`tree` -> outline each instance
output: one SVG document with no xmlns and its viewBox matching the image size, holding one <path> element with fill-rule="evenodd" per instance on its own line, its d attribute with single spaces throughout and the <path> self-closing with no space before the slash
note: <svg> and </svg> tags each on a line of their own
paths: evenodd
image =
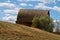
<svg viewBox="0 0 60 40">
<path fill-rule="evenodd" d="M 41 29 L 52 32 L 53 30 L 54 24 L 53 26 L 52 20 L 49 16 L 45 15 L 43 16 L 35 16 L 32 21 L 32 26 L 36 27 L 37 28 Z"/>
<path fill-rule="evenodd" d="M 55 33 L 60 34 L 60 21 L 56 20 L 54 27 L 55 25 L 54 29 L 56 26 L 56 28 L 55 31 L 56 29 Z"/>
</svg>

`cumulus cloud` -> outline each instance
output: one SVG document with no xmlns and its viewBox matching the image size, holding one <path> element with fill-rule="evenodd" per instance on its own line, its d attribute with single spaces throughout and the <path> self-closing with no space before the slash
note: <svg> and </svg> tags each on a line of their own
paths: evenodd
<svg viewBox="0 0 60 40">
<path fill-rule="evenodd" d="M 26 3 L 22 3 L 19 5 L 23 6 L 27 6 L 27 4 Z"/>
<path fill-rule="evenodd" d="M 6 13 L 5 16 L 10 16 L 10 14 Z"/>
<path fill-rule="evenodd" d="M 56 0 L 51 1 L 53 0 L 40 0 L 40 2 L 47 3 L 56 3 Z"/>
<path fill-rule="evenodd" d="M 9 9 L 4 10 L 2 11 L 6 14 L 18 14 L 18 12 L 20 9 L 24 9 L 20 7 L 21 8 Z"/>
<path fill-rule="evenodd" d="M 55 5 L 52 9 L 60 12 L 60 7 L 56 6 Z"/>
<path fill-rule="evenodd" d="M 38 5 L 35 5 L 34 9 L 37 9 L 42 8 L 44 10 L 51 10 L 49 9 L 54 10 L 55 10 L 59 12 L 60 12 L 60 7 L 56 6 L 52 7 L 47 6 L 43 3 L 38 3 Z"/>
<path fill-rule="evenodd" d="M 35 5 L 35 9 L 37 9 L 41 8 L 47 10 L 52 9 L 52 8 L 47 6 L 43 3 L 39 3 L 38 5 Z"/>
<path fill-rule="evenodd" d="M 14 15 L 11 16 L 10 14 L 6 13 L 4 17 L 3 16 L 2 20 L 8 22 L 15 23 L 16 19 L 17 19 L 17 15 L 13 16 Z"/>
<path fill-rule="evenodd" d="M 34 6 L 32 4 L 22 3 L 21 2 L 20 6 Z"/>
<path fill-rule="evenodd" d="M 5 18 L 4 16 L 2 20 L 8 22 L 15 23 L 17 16 L 5 16 Z"/>
<path fill-rule="evenodd" d="M 32 4 L 28 4 L 30 6 L 34 6 Z"/>
<path fill-rule="evenodd" d="M 4 10 L 2 11 L 6 14 L 5 15 L 2 19 L 4 21 L 8 22 L 15 23 L 17 17 L 18 11 L 22 8 L 17 8 L 13 9 Z M 17 14 L 14 16 L 9 14 Z"/>
<path fill-rule="evenodd" d="M 0 6 L 0 7 L 4 7 L 15 8 L 16 6 L 16 4 L 10 3 L 6 3 L 8 2 L 2 3 L 1 1 Z"/>
<path fill-rule="evenodd" d="M 4 13 L 9 14 L 13 14 L 11 13 L 16 14 L 18 13 L 18 10 L 4 10 Z"/>
<path fill-rule="evenodd" d="M 39 1 L 45 3 L 56 3 L 56 0 L 51 1 L 53 0 L 16 0 L 22 2 L 22 1 L 26 2 L 31 1 Z"/>
</svg>

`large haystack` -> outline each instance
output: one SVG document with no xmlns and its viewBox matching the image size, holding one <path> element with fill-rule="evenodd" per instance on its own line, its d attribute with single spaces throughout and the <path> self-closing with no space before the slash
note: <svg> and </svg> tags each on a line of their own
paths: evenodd
<svg viewBox="0 0 60 40">
<path fill-rule="evenodd" d="M 31 26 L 33 17 L 36 16 L 41 16 L 48 15 L 49 17 L 49 11 L 47 10 L 38 10 L 26 9 L 21 9 L 18 14 L 16 23 L 21 24 L 22 24 L 26 25 Z"/>
</svg>

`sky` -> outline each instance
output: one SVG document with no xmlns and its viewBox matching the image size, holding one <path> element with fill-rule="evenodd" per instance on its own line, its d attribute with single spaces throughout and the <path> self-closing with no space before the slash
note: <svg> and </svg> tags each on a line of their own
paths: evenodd
<svg viewBox="0 0 60 40">
<path fill-rule="evenodd" d="M 21 9 L 34 9 L 37 10 L 35 9 L 42 10 L 49 10 L 50 12 L 50 16 L 53 20 L 57 20 L 55 19 L 60 20 L 60 0 L 0 0 L 0 21 L 4 21 L 8 22 L 15 23 L 15 22 L 17 19 L 16 20 L 18 13 L 18 11 Z"/>
</svg>

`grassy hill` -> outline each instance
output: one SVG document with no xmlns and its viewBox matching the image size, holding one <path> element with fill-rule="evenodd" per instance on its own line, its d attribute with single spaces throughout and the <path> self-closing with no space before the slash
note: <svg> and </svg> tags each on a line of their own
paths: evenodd
<svg viewBox="0 0 60 40">
<path fill-rule="evenodd" d="M 39 29 L 26 26 L 22 25 L 9 23 L 0 21 L 0 40 L 60 40 L 60 35 L 53 34 L 42 30 L 39 30 Z"/>
</svg>

